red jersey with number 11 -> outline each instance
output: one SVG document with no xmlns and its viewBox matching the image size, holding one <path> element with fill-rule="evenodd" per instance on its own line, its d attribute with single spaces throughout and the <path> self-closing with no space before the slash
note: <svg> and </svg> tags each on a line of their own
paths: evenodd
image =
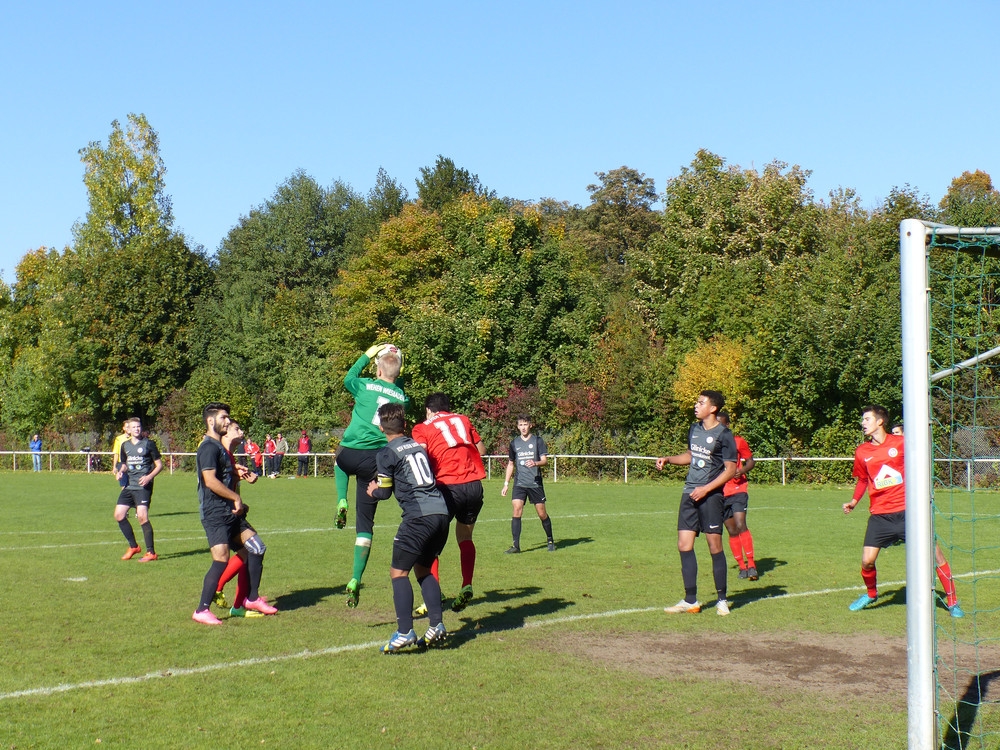
<svg viewBox="0 0 1000 750">
<path fill-rule="evenodd" d="M 866 482 L 870 501 L 870 513 L 875 514 L 887 514 L 905 511 L 904 437 L 887 433 L 885 440 L 880 444 L 865 442 L 856 449 L 853 474 L 858 480 Z"/>
<path fill-rule="evenodd" d="M 438 483 L 450 485 L 465 483 L 483 479 L 486 475 L 482 459 L 476 446 L 482 439 L 466 416 L 447 412 L 439 412 L 434 417 L 414 426 L 412 432 L 412 438 L 426 447 L 435 478 Z"/>
</svg>

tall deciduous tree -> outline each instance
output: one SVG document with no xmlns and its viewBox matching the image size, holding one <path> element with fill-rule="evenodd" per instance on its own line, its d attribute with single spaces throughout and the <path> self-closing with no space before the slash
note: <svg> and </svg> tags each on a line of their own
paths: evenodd
<svg viewBox="0 0 1000 750">
<path fill-rule="evenodd" d="M 453 201 L 462 195 L 470 193 L 476 196 L 491 199 L 495 197 L 495 193 L 481 184 L 478 176 L 463 168 L 457 167 L 452 159 L 439 155 L 433 167 L 420 168 L 421 176 L 416 182 L 418 191 L 417 196 L 425 209 L 434 211 Z"/>
<path fill-rule="evenodd" d="M 592 241 L 597 247 L 597 252 L 602 253 L 606 262 L 624 264 L 628 251 L 642 248 L 646 242 L 659 228 L 658 215 L 652 210 L 657 198 L 654 180 L 631 168 L 623 166 L 608 172 L 596 172 L 599 183 L 588 185 L 587 189 L 591 196 L 591 203 L 587 210 L 591 226 L 596 236 Z"/>
<path fill-rule="evenodd" d="M 373 210 L 362 197 L 341 181 L 326 189 L 304 172 L 298 171 L 278 186 L 272 198 L 249 212 L 224 238 L 219 250 L 215 289 L 202 306 L 203 349 L 219 353 L 215 366 L 228 377 L 239 378 L 263 410 L 254 417 L 274 428 L 287 419 L 303 426 L 328 426 L 334 410 L 331 404 L 332 380 L 325 354 L 323 329 L 334 315 L 332 292 L 342 265 L 363 245 L 366 233 L 378 230 L 372 216 L 379 210 L 391 215 L 401 193 L 394 191 L 392 181 L 381 172 L 378 196 L 383 202 Z"/>
<path fill-rule="evenodd" d="M 129 114 L 125 130 L 116 119 L 106 146 L 94 140 L 79 152 L 85 167 L 84 181 L 88 194 L 88 211 L 84 223 L 76 226 L 76 250 L 86 252 L 127 249 L 137 239 L 151 245 L 169 236 L 173 222 L 172 203 L 165 191 L 164 177 L 166 170 L 159 152 L 159 138 L 144 114 Z"/>
<path fill-rule="evenodd" d="M 967 171 L 952 180 L 948 190 L 939 205 L 941 221 L 952 225 L 969 227 L 994 226 L 1000 224 L 1000 193 L 994 188 L 990 174 L 979 170 L 972 172 Z"/>
<path fill-rule="evenodd" d="M 81 150 L 89 208 L 85 221 L 75 227 L 75 246 L 64 258 L 66 284 L 62 303 L 66 308 L 67 345 L 73 349 L 62 374 L 71 407 L 90 412 L 95 417 L 108 419 L 134 413 L 151 418 L 167 395 L 186 380 L 191 370 L 191 341 L 195 323 L 193 301 L 206 287 L 211 274 L 202 253 L 190 250 L 184 237 L 172 230 L 173 217 L 164 182 L 165 168 L 159 154 L 158 136 L 143 115 L 129 114 L 127 131 L 115 121 L 106 147 L 96 141 Z"/>
</svg>

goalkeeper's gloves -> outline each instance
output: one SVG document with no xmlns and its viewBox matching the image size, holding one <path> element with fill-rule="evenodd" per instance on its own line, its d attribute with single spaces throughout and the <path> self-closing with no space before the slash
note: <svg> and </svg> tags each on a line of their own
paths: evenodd
<svg viewBox="0 0 1000 750">
<path fill-rule="evenodd" d="M 383 350 L 392 345 L 384 343 L 378 343 L 373 345 L 366 350 L 365 355 L 370 359 L 376 359 Z"/>
</svg>

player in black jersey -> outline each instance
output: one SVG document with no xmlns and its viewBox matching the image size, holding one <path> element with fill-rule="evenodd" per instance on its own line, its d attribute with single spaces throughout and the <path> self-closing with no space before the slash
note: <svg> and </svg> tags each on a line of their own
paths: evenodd
<svg viewBox="0 0 1000 750">
<path fill-rule="evenodd" d="M 421 646 L 441 641 L 447 633 L 442 621 L 441 593 L 439 583 L 431 573 L 431 566 L 447 542 L 450 519 L 444 497 L 438 489 L 425 448 L 419 443 L 405 435 L 405 407 L 398 403 L 387 403 L 378 408 L 380 427 L 389 443 L 376 454 L 377 478 L 369 483 L 366 493 L 377 501 L 384 500 L 394 494 L 402 511 L 402 520 L 394 539 L 390 575 L 398 628 L 381 651 L 391 653 L 409 646 Z M 429 627 L 422 639 L 418 639 L 413 629 L 413 589 L 409 577 L 411 569 L 415 572 L 428 612 Z"/>
<path fill-rule="evenodd" d="M 147 551 L 140 561 L 145 562 L 156 561 L 158 557 L 154 548 L 154 534 L 148 515 L 155 476 L 162 471 L 163 465 L 156 443 L 147 437 L 141 437 L 142 427 L 140 418 L 132 417 L 123 424 L 129 438 L 121 442 L 118 454 L 114 458 L 116 465 L 115 477 L 120 481 L 121 488 L 114 512 L 114 518 L 130 547 L 121 559 L 128 560 L 141 551 L 128 518 L 129 509 L 134 508 L 143 533 Z"/>
<path fill-rule="evenodd" d="M 207 537 L 213 562 L 203 581 L 203 589 L 198 607 L 192 615 L 194 621 L 208 625 L 222 624 L 210 610 L 219 581 L 227 566 L 230 550 L 245 550 L 251 588 L 243 607 L 265 614 L 275 614 L 278 610 L 260 597 L 258 592 L 266 547 L 246 520 L 240 495 L 231 488 L 236 487 L 234 462 L 220 440 L 230 424 L 229 405 L 215 401 L 205 406 L 203 413 L 206 429 L 205 437 L 197 450 L 196 460 L 201 521 Z"/>
</svg>

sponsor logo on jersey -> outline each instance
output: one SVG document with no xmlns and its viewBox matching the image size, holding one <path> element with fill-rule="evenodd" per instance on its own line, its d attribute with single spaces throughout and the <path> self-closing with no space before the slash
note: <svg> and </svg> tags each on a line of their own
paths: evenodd
<svg viewBox="0 0 1000 750">
<path fill-rule="evenodd" d="M 874 487 L 879 490 L 894 486 L 903 484 L 903 477 L 901 473 L 884 464 L 874 479 Z"/>
</svg>

